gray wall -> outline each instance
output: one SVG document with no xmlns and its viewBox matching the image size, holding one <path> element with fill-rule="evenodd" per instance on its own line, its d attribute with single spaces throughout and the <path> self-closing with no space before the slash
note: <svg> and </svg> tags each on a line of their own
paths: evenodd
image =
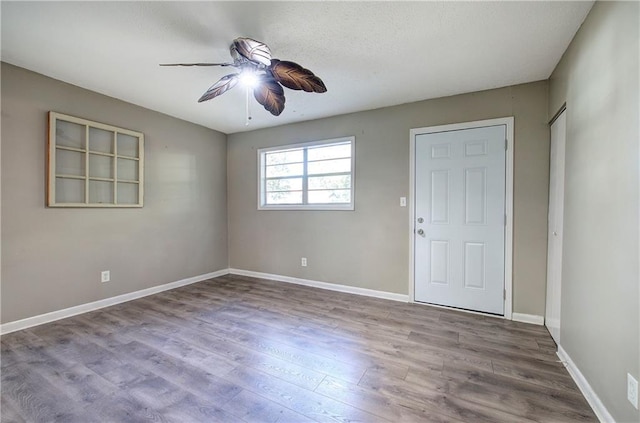
<svg viewBox="0 0 640 423">
<path fill-rule="evenodd" d="M 232 268 L 276 274 L 404 294 L 408 294 L 409 254 L 409 209 L 399 207 L 399 197 L 409 195 L 409 132 L 411 128 L 511 116 L 515 116 L 514 281 L 514 312 L 543 315 L 545 298 L 549 135 L 547 123 L 548 87 L 546 81 L 432 100 L 272 128 L 229 135 L 228 148 L 229 257 Z M 257 148 L 344 136 L 356 135 L 356 176 L 355 211 L 257 211 Z M 308 257 L 308 267 L 302 268 L 299 261 L 301 256 Z"/>
<path fill-rule="evenodd" d="M 626 375 L 628 371 L 638 380 L 640 375 L 639 254 L 638 242 L 639 152 L 639 37 L 640 3 L 597 2 L 550 78 L 550 116 L 566 101 L 567 105 L 567 125 L 565 201 L 561 319 L 561 345 L 573 360 L 616 420 L 622 422 L 639 422 L 640 415 L 626 399 Z"/>
<path fill-rule="evenodd" d="M 2 322 L 8 322 L 227 268 L 226 136 L 221 133 L 70 85 L 3 63 L 1 68 L 2 108 L 2 216 Z M 139 131 L 145 133 L 145 201 L 142 209 L 58 209 L 45 207 L 45 160 L 47 125 L 47 112 L 51 110 Z M 111 270 L 111 283 L 100 283 L 101 270 Z"/>
</svg>

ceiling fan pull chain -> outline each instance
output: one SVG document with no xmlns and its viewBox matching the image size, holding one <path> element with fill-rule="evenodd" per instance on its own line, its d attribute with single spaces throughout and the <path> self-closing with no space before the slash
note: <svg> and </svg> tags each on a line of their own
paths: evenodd
<svg viewBox="0 0 640 423">
<path fill-rule="evenodd" d="M 246 119 L 245 126 L 248 126 L 252 118 L 250 112 L 249 93 L 250 88 L 248 85 L 246 88 Z"/>
</svg>

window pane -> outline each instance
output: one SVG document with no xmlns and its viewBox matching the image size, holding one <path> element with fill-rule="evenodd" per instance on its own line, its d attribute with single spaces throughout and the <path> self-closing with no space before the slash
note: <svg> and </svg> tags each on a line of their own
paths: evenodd
<svg viewBox="0 0 640 423">
<path fill-rule="evenodd" d="M 62 120 L 56 120 L 56 145 L 81 149 L 85 149 L 85 139 L 86 131 L 85 126 Z"/>
<path fill-rule="evenodd" d="M 338 159 L 334 160 L 330 160 L 313 162 L 308 162 L 308 175 L 331 173 L 346 172 L 351 172 L 351 159 Z"/>
<path fill-rule="evenodd" d="M 301 176 L 303 172 L 303 166 L 300 162 L 300 164 L 288 164 L 280 165 L 266 166 L 266 177 L 270 178 L 273 177 L 299 176 Z"/>
<path fill-rule="evenodd" d="M 81 176 L 85 176 L 85 153 L 80 152 L 56 149 L 56 174 Z"/>
<path fill-rule="evenodd" d="M 138 146 L 139 138 L 135 137 L 126 134 L 122 134 L 118 133 L 117 142 L 118 155 L 132 157 L 138 157 L 138 152 L 139 148 Z"/>
<path fill-rule="evenodd" d="M 97 181 L 89 181 L 89 203 L 97 203 L 114 204 L 113 194 L 114 194 L 113 182 Z"/>
<path fill-rule="evenodd" d="M 291 150 L 282 152 L 266 153 L 266 164 L 269 165 L 288 163 L 303 162 L 303 152 L 301 148 L 297 150 Z"/>
<path fill-rule="evenodd" d="M 351 143 L 346 143 L 344 144 L 332 145 L 326 146 L 312 147 L 308 149 L 308 161 L 331 159 L 340 158 L 351 158 Z"/>
<path fill-rule="evenodd" d="M 291 191 L 287 192 L 272 192 L 266 193 L 266 204 L 302 204 L 302 191 Z"/>
<path fill-rule="evenodd" d="M 113 158 L 106 156 L 91 154 L 89 156 L 89 177 L 113 178 Z"/>
<path fill-rule="evenodd" d="M 302 178 L 286 178 L 284 179 L 274 179 L 266 181 L 266 191 L 302 191 Z"/>
<path fill-rule="evenodd" d="M 55 194 L 57 203 L 85 203 L 85 180 L 60 178 L 56 178 L 56 190 Z"/>
<path fill-rule="evenodd" d="M 117 163 L 118 180 L 124 180 L 137 181 L 139 180 L 138 173 L 138 166 L 139 162 L 135 160 L 126 159 L 118 158 Z"/>
<path fill-rule="evenodd" d="M 107 153 L 113 153 L 113 142 L 114 132 L 101 129 L 97 128 L 89 127 L 89 150 Z"/>
<path fill-rule="evenodd" d="M 117 182 L 117 200 L 119 204 L 135 204 L 139 203 L 138 198 L 139 188 L 138 184 Z"/>
<path fill-rule="evenodd" d="M 351 175 L 338 175 L 336 176 L 331 176 L 309 177 L 308 180 L 308 186 L 310 190 L 317 189 L 347 189 L 351 187 Z"/>
<path fill-rule="evenodd" d="M 351 191 L 348 189 L 344 190 L 326 190 L 308 191 L 308 200 L 309 204 L 323 204 L 350 203 L 351 195 Z"/>
</svg>

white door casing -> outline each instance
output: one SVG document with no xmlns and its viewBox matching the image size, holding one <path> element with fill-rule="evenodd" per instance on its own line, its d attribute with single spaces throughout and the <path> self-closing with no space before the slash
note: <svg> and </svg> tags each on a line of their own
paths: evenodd
<svg viewBox="0 0 640 423">
<path fill-rule="evenodd" d="M 560 319 L 562 263 L 563 228 L 564 192 L 565 152 L 566 132 L 566 112 L 562 111 L 553 122 L 551 126 L 549 201 L 548 228 L 547 285 L 545 319 L 545 324 L 556 343 L 560 345 Z"/>
<path fill-rule="evenodd" d="M 505 147 L 513 141 L 513 117 L 485 121 L 416 129 L 411 133 L 411 175 L 412 189 L 411 204 L 412 224 L 410 293 L 415 301 L 501 315 L 511 319 L 511 292 L 512 164 L 512 156 Z"/>
</svg>

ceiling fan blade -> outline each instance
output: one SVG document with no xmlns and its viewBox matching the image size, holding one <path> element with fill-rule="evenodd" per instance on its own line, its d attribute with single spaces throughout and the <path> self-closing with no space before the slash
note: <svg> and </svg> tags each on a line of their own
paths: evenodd
<svg viewBox="0 0 640 423">
<path fill-rule="evenodd" d="M 237 38 L 233 41 L 232 52 L 234 47 L 238 54 L 252 62 L 268 66 L 271 64 L 271 53 L 269 48 L 265 43 L 249 38 Z"/>
<path fill-rule="evenodd" d="M 235 66 L 235 64 L 233 63 L 170 63 L 168 64 L 159 64 L 159 66 L 223 66 L 221 67 L 230 66 Z"/>
<path fill-rule="evenodd" d="M 275 116 L 279 116 L 284 109 L 285 103 L 284 90 L 276 80 L 267 76 L 263 76 L 260 80 L 258 85 L 254 89 L 254 97 L 265 109 Z"/>
<path fill-rule="evenodd" d="M 222 94 L 234 87 L 238 81 L 238 74 L 230 74 L 223 77 L 207 90 L 200 98 L 197 102 L 203 102 L 209 100 Z"/>
<path fill-rule="evenodd" d="M 294 62 L 288 61 L 281 61 L 277 59 L 272 59 L 270 68 L 271 72 L 276 80 L 286 87 L 295 90 L 303 90 L 308 92 L 325 93 L 327 89 L 322 80 L 311 71 Z"/>
<path fill-rule="evenodd" d="M 233 42 L 230 47 L 230 54 L 236 66 L 240 67 L 246 63 L 250 63 L 248 62 L 250 61 L 243 56 L 239 54 L 236 46 Z"/>
</svg>

